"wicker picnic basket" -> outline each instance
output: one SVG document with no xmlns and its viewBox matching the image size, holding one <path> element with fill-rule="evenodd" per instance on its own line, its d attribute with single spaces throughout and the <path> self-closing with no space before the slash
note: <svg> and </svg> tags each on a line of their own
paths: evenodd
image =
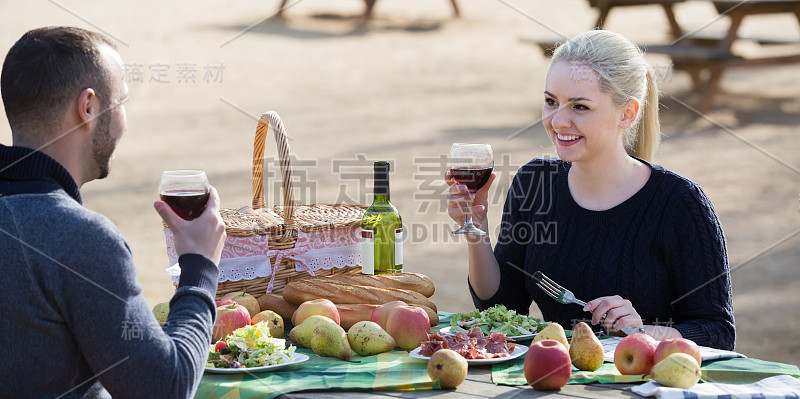
<svg viewBox="0 0 800 399">
<path fill-rule="evenodd" d="M 351 237 L 360 237 L 361 220 L 365 207 L 343 204 L 324 204 L 298 205 L 294 203 L 290 150 L 284 126 L 277 112 L 271 111 L 262 114 L 257 126 L 254 145 L 252 172 L 252 206 L 235 209 L 220 209 L 226 228 L 227 238 L 225 246 L 229 253 L 238 251 L 238 259 L 246 258 L 252 253 L 261 253 L 262 257 L 268 257 L 271 271 L 267 276 L 244 278 L 218 282 L 217 299 L 230 292 L 246 292 L 259 297 L 267 292 L 281 293 L 286 284 L 294 280 L 311 277 L 308 266 L 297 256 L 297 252 L 306 253 L 312 257 L 321 252 L 318 248 L 326 243 L 316 242 L 317 251 L 297 250 L 298 234 L 304 237 L 318 237 L 326 232 Z M 269 209 L 265 208 L 264 181 L 264 155 L 269 127 L 274 131 L 278 150 L 282 181 L 283 205 Z M 360 252 L 357 259 L 352 256 L 348 264 L 315 269 L 312 275 L 321 276 L 360 272 Z M 222 273 L 225 264 L 226 250 L 223 250 L 223 257 L 220 267 Z M 248 245 L 238 245 L 236 240 L 249 239 Z M 346 247 L 353 254 L 354 244 Z M 302 267 L 296 267 L 298 262 L 303 263 Z M 168 231 L 168 248 L 170 235 Z M 258 244 L 263 248 L 255 248 Z"/>
</svg>

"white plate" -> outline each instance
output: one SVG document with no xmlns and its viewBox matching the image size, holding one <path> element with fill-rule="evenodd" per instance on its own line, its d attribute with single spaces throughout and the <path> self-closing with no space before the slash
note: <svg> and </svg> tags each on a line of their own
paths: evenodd
<svg viewBox="0 0 800 399">
<path fill-rule="evenodd" d="M 538 333 L 534 333 L 532 334 L 513 336 L 508 336 L 507 338 L 515 340 L 525 340 L 534 338 Z M 451 331 L 451 326 L 450 326 L 440 329 L 439 331 L 446 334 L 453 335 L 455 335 L 449 331 Z"/>
<path fill-rule="evenodd" d="M 256 373 L 272 371 L 291 365 L 301 363 L 309 360 L 309 356 L 299 353 L 294 353 L 293 359 L 287 363 L 265 366 L 246 368 L 205 368 L 205 372 L 216 374 L 227 374 L 250 373 Z"/>
<path fill-rule="evenodd" d="M 477 366 L 480 365 L 489 365 L 503 362 L 514 359 L 523 355 L 527 352 L 529 348 L 523 345 L 514 345 L 513 351 L 506 357 L 502 357 L 487 359 L 466 359 L 468 364 Z M 422 347 L 418 347 L 409 353 L 410 356 L 414 358 L 426 360 L 430 359 L 430 357 L 422 356 L 419 353 Z"/>
</svg>

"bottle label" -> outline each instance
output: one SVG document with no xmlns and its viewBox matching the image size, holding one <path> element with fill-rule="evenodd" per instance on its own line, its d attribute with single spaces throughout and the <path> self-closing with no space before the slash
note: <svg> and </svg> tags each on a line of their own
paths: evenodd
<svg viewBox="0 0 800 399">
<path fill-rule="evenodd" d="M 362 266 L 362 273 L 371 275 L 374 274 L 374 232 L 370 230 L 361 229 L 361 244 Z"/>
<path fill-rule="evenodd" d="M 395 266 L 403 266 L 403 229 L 402 227 L 395 230 Z"/>
</svg>

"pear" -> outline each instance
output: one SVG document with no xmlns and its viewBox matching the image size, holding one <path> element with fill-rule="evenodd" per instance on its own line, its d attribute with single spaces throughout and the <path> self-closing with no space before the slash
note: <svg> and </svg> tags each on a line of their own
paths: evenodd
<svg viewBox="0 0 800 399">
<path fill-rule="evenodd" d="M 311 336 L 310 343 L 311 349 L 318 355 L 324 357 L 333 357 L 348 361 L 352 355 L 352 351 L 345 330 L 340 326 L 334 323 L 322 323 L 315 328 Z"/>
<path fill-rule="evenodd" d="M 395 346 L 395 339 L 390 335 L 377 323 L 370 321 L 359 321 L 348 330 L 347 338 L 352 349 L 358 354 L 362 356 L 369 356 L 374 355 L 392 350 Z"/>
<path fill-rule="evenodd" d="M 579 322 L 573 330 L 571 344 L 569 348 L 570 357 L 573 365 L 580 370 L 587 371 L 594 371 L 600 368 L 604 361 L 604 351 L 602 345 L 589 326 L 583 322 Z"/>
<path fill-rule="evenodd" d="M 168 316 L 169 310 L 169 302 L 163 302 L 155 305 L 153 309 L 153 312 L 160 325 L 163 326 L 166 322 Z"/>
<path fill-rule="evenodd" d="M 683 353 L 673 353 L 655 365 L 649 374 L 655 381 L 664 386 L 685 389 L 689 389 L 698 382 L 701 376 L 700 367 L 695 358 L 690 355 Z"/>
<path fill-rule="evenodd" d="M 460 354 L 450 349 L 440 349 L 433 353 L 428 362 L 427 367 L 428 376 L 433 380 L 439 380 L 441 388 L 446 389 L 455 388 L 464 381 L 468 373 L 468 361 Z"/>
<path fill-rule="evenodd" d="M 569 343 L 566 337 L 565 331 L 561 325 L 555 322 L 551 322 L 541 331 L 537 334 L 533 341 L 533 342 L 537 342 L 542 340 L 549 339 L 555 340 L 562 343 L 565 347 L 565 348 L 569 349 Z"/>
<path fill-rule="evenodd" d="M 307 348 L 311 348 L 311 337 L 315 328 L 322 324 L 337 324 L 333 320 L 327 317 L 318 315 L 313 315 L 304 320 L 300 325 L 296 326 L 291 330 L 290 329 L 289 337 L 292 342 L 297 343 Z"/>
<path fill-rule="evenodd" d="M 282 317 L 273 311 L 269 310 L 265 310 L 260 312 L 253 317 L 251 323 L 255 324 L 259 322 L 266 322 L 268 325 L 270 336 L 274 338 L 283 338 L 284 332 L 284 322 Z"/>
</svg>

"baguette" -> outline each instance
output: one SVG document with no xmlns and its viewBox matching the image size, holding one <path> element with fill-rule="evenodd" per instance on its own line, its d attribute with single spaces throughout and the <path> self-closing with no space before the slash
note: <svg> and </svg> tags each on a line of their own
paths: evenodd
<svg viewBox="0 0 800 399">
<path fill-rule="evenodd" d="M 337 304 L 372 304 L 379 305 L 396 300 L 403 301 L 407 303 L 426 306 L 436 311 L 436 305 L 430 300 L 418 292 L 392 288 L 380 288 L 376 287 L 346 284 L 334 281 L 321 281 L 314 279 L 304 279 L 291 282 L 284 287 L 283 297 L 287 302 L 298 305 L 305 301 L 320 298 L 326 298 Z"/>
<path fill-rule="evenodd" d="M 349 284 L 356 285 L 370 286 L 384 288 L 395 288 L 408 290 L 417 292 L 427 297 L 431 297 L 435 291 L 435 286 L 431 279 L 422 274 L 414 273 L 394 273 L 392 274 L 373 275 L 355 274 L 346 274 L 322 277 L 315 277 L 312 279 L 329 280 L 333 280 Z"/>
<path fill-rule="evenodd" d="M 269 293 L 261 296 L 257 298 L 261 311 L 268 310 L 272 310 L 283 318 L 285 322 L 291 320 L 293 313 L 297 310 L 298 306 L 285 301 L 281 295 Z"/>
<path fill-rule="evenodd" d="M 360 321 L 370 321 L 373 310 L 379 306 L 374 304 L 337 304 L 336 306 L 339 312 L 341 327 L 348 331 L 354 324 Z M 428 315 L 431 327 L 438 325 L 439 319 L 437 313 L 427 306 L 420 306 L 425 310 Z"/>
</svg>

